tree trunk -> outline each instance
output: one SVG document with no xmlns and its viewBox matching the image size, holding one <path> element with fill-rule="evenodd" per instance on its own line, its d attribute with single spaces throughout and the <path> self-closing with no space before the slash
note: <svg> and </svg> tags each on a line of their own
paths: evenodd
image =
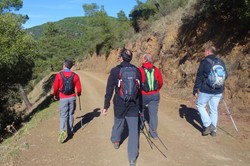
<svg viewBox="0 0 250 166">
<path fill-rule="evenodd" d="M 25 104 L 27 109 L 29 110 L 31 107 L 32 106 L 26 94 L 25 93 L 23 88 L 21 84 L 18 84 L 18 88 L 20 92 L 22 98 Z"/>
</svg>

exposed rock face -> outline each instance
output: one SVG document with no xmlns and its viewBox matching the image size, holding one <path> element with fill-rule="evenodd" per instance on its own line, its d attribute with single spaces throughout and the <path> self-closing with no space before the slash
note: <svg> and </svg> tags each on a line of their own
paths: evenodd
<svg viewBox="0 0 250 166">
<path fill-rule="evenodd" d="M 204 58 L 203 51 L 204 47 L 211 44 L 217 47 L 219 53 L 218 55 L 226 64 L 229 76 L 226 82 L 225 91 L 224 95 L 229 104 L 234 111 L 241 110 L 241 112 L 249 113 L 250 102 L 250 30 L 248 29 L 240 34 L 236 33 L 234 25 L 236 24 L 235 22 L 223 23 L 214 22 L 215 20 L 204 19 L 195 15 L 190 16 L 189 19 L 184 20 L 182 16 L 187 14 L 188 10 L 178 10 L 170 16 L 158 21 L 158 25 L 154 25 L 146 32 L 141 32 L 136 41 L 127 43 L 125 47 L 133 51 L 134 56 L 132 63 L 137 66 L 141 66 L 140 58 L 143 53 L 151 53 L 154 57 L 155 65 L 160 68 L 164 76 L 164 80 L 165 84 L 163 89 L 164 93 L 170 93 L 177 94 L 181 97 L 192 98 L 192 90 L 198 67 L 201 59 Z M 107 57 L 94 55 L 90 58 L 81 63 L 81 68 L 109 72 L 111 68 L 118 64 L 117 60 L 120 50 L 113 50 Z M 230 29 L 229 26 L 234 28 Z"/>
</svg>

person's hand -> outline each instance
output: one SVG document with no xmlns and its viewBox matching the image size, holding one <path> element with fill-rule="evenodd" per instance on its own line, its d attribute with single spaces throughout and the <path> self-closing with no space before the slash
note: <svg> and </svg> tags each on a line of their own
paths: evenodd
<svg viewBox="0 0 250 166">
<path fill-rule="evenodd" d="M 198 92 L 194 90 L 193 93 L 194 98 L 197 98 L 198 94 Z"/>
<path fill-rule="evenodd" d="M 108 111 L 107 109 L 103 109 L 102 113 L 105 117 L 106 115 L 107 117 Z"/>
<path fill-rule="evenodd" d="M 59 97 L 58 96 L 54 96 L 54 100 L 59 100 Z"/>
<path fill-rule="evenodd" d="M 194 103 L 197 99 L 198 93 L 193 93 L 194 97 L 193 96 Z"/>
</svg>

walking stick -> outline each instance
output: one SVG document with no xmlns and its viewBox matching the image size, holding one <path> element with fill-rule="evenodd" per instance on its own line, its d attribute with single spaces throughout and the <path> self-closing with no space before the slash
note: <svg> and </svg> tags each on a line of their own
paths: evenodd
<svg viewBox="0 0 250 166">
<path fill-rule="evenodd" d="M 82 111 L 81 108 L 80 96 L 78 97 L 79 99 L 79 105 L 80 113 Z M 82 128 L 82 123 L 83 117 L 81 115 L 81 126 Z"/>
<path fill-rule="evenodd" d="M 144 116 L 141 112 L 139 116 L 140 116 L 140 121 L 141 123 L 140 128 L 141 132 L 145 135 L 146 138 L 148 143 L 149 143 L 151 149 L 153 149 L 152 146 L 152 140 L 150 138 L 149 133 L 147 129 L 145 123 Z M 147 135 L 145 134 L 144 129 L 145 128 Z"/>
<path fill-rule="evenodd" d="M 164 147 L 167 151 L 168 149 L 161 139 L 160 138 L 158 134 L 157 137 L 160 142 Z M 150 130 L 152 130 L 149 125 L 148 123 L 148 125 Z"/>
<path fill-rule="evenodd" d="M 155 149 L 156 148 L 166 159 L 167 157 L 160 149 L 151 139 L 149 133 L 149 131 L 146 126 L 145 121 L 143 118 L 143 116 L 141 112 L 140 111 L 140 116 L 139 114 L 141 122 L 144 127 L 144 128 L 140 125 L 142 133 L 143 133 L 147 140 L 151 148 L 152 149 L 153 149 L 152 145 L 154 145 Z M 167 150 L 168 150 L 166 146 L 164 144 L 159 137 L 158 138 L 161 143 L 166 149 Z M 147 133 L 148 134 L 145 134 L 144 129 L 145 127 L 145 129 Z"/>
<path fill-rule="evenodd" d="M 228 115 L 229 115 L 232 122 L 234 126 L 236 131 L 238 132 L 238 130 L 235 123 L 229 110 L 223 96 L 222 95 L 222 99 L 228 113 Z"/>
</svg>

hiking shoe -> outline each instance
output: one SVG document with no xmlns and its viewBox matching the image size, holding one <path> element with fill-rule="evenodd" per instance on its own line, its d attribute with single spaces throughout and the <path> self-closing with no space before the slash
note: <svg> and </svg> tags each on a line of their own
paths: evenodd
<svg viewBox="0 0 250 166">
<path fill-rule="evenodd" d="M 67 136 L 67 133 L 65 131 L 61 131 L 59 135 L 58 141 L 59 143 L 63 143 L 65 140 Z"/>
<path fill-rule="evenodd" d="M 213 131 L 209 134 L 213 137 L 215 137 L 217 135 L 216 131 Z"/>
<path fill-rule="evenodd" d="M 136 164 L 136 160 L 130 160 L 129 162 L 130 166 L 135 166 Z"/>
<path fill-rule="evenodd" d="M 158 139 L 158 135 L 156 131 L 154 131 L 150 132 L 150 134 L 151 138 L 156 139 Z"/>
<path fill-rule="evenodd" d="M 215 126 L 212 124 L 211 124 L 207 127 L 206 127 L 203 133 L 203 136 L 205 136 L 209 134 L 215 130 L 216 130 Z"/>
<path fill-rule="evenodd" d="M 114 148 L 117 149 L 119 149 L 120 145 L 120 143 L 118 142 L 114 142 L 112 143 Z"/>
</svg>

